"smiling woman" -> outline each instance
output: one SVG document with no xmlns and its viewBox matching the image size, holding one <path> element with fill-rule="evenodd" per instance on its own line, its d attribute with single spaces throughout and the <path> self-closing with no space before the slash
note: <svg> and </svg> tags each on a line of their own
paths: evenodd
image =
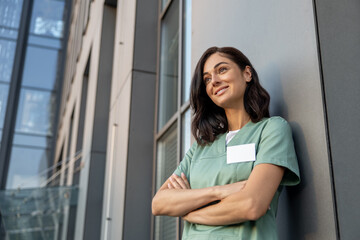
<svg viewBox="0 0 360 240">
<path fill-rule="evenodd" d="M 214 47 L 208 49 L 199 60 L 192 80 L 190 103 L 194 113 L 192 124 L 192 132 L 196 140 L 174 173 L 165 182 L 153 198 L 152 209 L 154 215 L 182 216 L 185 221 L 183 239 L 235 239 L 266 240 L 277 239 L 276 224 L 275 218 L 279 196 L 284 185 L 295 185 L 300 182 L 299 171 L 293 143 L 291 130 L 287 122 L 281 117 L 270 117 L 268 108 L 270 98 L 265 89 L 261 87 L 257 74 L 247 57 L 238 50 L 230 47 L 220 48 Z"/>
<path fill-rule="evenodd" d="M 240 125 L 229 129 L 228 120 L 232 120 L 226 117 L 225 111 L 228 109 L 230 114 L 236 109 L 244 113 L 240 115 L 245 117 L 244 121 L 248 121 L 250 116 L 252 122 L 257 122 L 265 117 L 269 117 L 269 108 L 270 97 L 264 88 L 260 85 L 257 73 L 248 59 L 244 54 L 235 48 L 227 47 L 222 48 L 212 47 L 207 50 L 198 61 L 192 81 L 191 90 L 191 105 L 194 111 L 194 115 L 192 125 L 192 132 L 199 145 L 202 145 L 215 140 L 216 136 L 229 130 L 239 129 Z M 224 96 L 224 98 L 216 97 L 220 92 L 215 92 L 221 90 L 225 92 L 222 88 L 227 88 L 230 86 L 229 92 L 232 96 Z M 227 97 L 231 97 L 227 102 Z M 215 90 L 214 93 L 210 92 Z"/>
</svg>

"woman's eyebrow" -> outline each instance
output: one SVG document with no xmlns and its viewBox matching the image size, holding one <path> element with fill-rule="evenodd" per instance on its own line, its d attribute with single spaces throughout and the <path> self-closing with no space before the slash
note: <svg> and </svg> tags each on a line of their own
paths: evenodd
<svg viewBox="0 0 360 240">
<path fill-rule="evenodd" d="M 224 64 L 230 64 L 226 62 L 220 62 L 216 64 L 213 68 L 214 69 L 218 67 L 219 65 Z M 204 72 L 203 75 L 208 74 L 208 72 Z"/>
</svg>

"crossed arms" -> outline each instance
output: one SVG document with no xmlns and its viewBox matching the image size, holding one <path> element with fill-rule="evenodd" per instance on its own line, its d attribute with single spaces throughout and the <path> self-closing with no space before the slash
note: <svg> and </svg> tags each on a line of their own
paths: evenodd
<svg viewBox="0 0 360 240">
<path fill-rule="evenodd" d="M 227 185 L 210 187 L 198 189 L 191 189 L 187 179 L 183 173 L 179 176 L 173 175 L 163 184 L 154 197 L 152 203 L 152 213 L 155 215 L 179 216 L 189 222 L 207 225 L 224 225 L 240 223 L 245 221 L 256 220 L 265 214 L 278 187 L 284 174 L 284 168 L 276 165 L 263 163 L 255 166 L 248 180 Z M 216 201 L 220 201 L 215 204 L 209 204 Z"/>
</svg>

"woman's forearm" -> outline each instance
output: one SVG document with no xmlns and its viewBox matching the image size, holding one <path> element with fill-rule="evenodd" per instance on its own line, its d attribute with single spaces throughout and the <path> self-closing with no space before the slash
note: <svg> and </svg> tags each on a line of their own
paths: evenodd
<svg viewBox="0 0 360 240">
<path fill-rule="evenodd" d="M 213 205 L 197 210 L 191 212 L 184 216 L 184 220 L 195 223 L 206 225 L 227 225 L 239 223 L 250 220 L 254 220 L 256 219 L 251 219 L 252 217 L 250 213 L 253 205 L 251 199 L 245 197 L 243 192 L 239 192 L 232 195 L 224 199 L 217 204 Z"/>
<path fill-rule="evenodd" d="M 154 215 L 183 216 L 190 212 L 205 206 L 213 202 L 223 199 L 228 196 L 243 189 L 247 182 L 245 181 L 219 186 L 215 186 L 198 189 L 191 189 L 190 185 L 185 175 L 182 173 L 180 177 L 174 174 L 165 182 L 153 198 L 152 207 L 152 211 Z"/>
<path fill-rule="evenodd" d="M 165 189 L 159 190 L 157 194 L 154 197 L 152 203 L 152 211 L 154 215 L 182 216 L 183 216 L 192 211 L 219 199 L 219 195 L 217 192 L 215 187 L 207 187 L 209 188 L 195 189 Z"/>
<path fill-rule="evenodd" d="M 250 220 L 256 220 L 266 213 L 277 189 L 284 173 L 284 168 L 270 164 L 260 164 L 255 167 L 248 180 L 245 187 L 240 191 L 230 195 L 217 204 L 213 205 L 191 212 L 184 217 L 184 220 L 194 223 L 209 225 L 226 225 L 239 223 Z"/>
</svg>

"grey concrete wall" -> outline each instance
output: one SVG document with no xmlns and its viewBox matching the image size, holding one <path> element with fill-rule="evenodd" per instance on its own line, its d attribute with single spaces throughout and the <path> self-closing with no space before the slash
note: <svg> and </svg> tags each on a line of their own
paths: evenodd
<svg viewBox="0 0 360 240">
<path fill-rule="evenodd" d="M 109 120 L 108 139 L 105 178 L 104 193 L 101 222 L 101 239 L 107 240 L 110 239 L 121 239 L 123 235 L 124 225 L 124 213 L 126 190 L 129 138 L 131 96 L 133 74 L 133 61 L 134 49 L 136 1 L 119 1 L 117 5 L 116 14 L 116 26 L 115 35 L 112 80 Z"/>
<path fill-rule="evenodd" d="M 101 207 L 103 203 L 104 178 L 105 170 L 107 143 L 109 113 L 110 95 L 112 75 L 112 66 L 114 43 L 115 22 L 116 16 L 116 9 L 105 5 L 103 9 L 102 29 L 101 34 L 101 40 L 99 52 L 99 62 L 96 93 L 92 96 L 96 98 L 93 119 L 92 140 L 89 158 L 89 176 L 87 184 L 86 208 L 83 239 L 96 240 L 100 238 L 101 228 L 101 221 L 102 211 Z"/>
<path fill-rule="evenodd" d="M 192 1 L 192 69 L 204 50 L 211 46 L 233 46 L 244 52 L 252 62 L 259 74 L 260 80 L 271 96 L 271 115 L 280 115 L 287 119 L 292 127 L 301 173 L 302 182 L 299 186 L 285 189 L 280 200 L 278 216 L 278 228 L 280 239 L 336 239 L 336 230 L 332 183 L 330 175 L 326 127 L 319 63 L 318 49 L 313 6 L 312 1 L 276 0 L 256 2 L 252 1 L 229 0 L 225 1 L 209 0 Z"/>
<path fill-rule="evenodd" d="M 154 132 L 155 96 L 157 47 L 157 33 L 158 15 L 156 5 L 157 7 L 158 0 L 137 0 L 136 11 L 133 64 L 131 95 L 129 138 L 127 166 L 126 193 L 124 211 L 124 218 L 123 235 L 122 239 L 126 240 L 139 239 L 149 239 L 151 234 L 151 221 L 152 217 L 151 212 L 152 188 Z"/>
<path fill-rule="evenodd" d="M 359 149 L 360 129 L 359 125 L 360 119 L 360 69 L 359 65 L 360 53 L 360 2 L 356 0 L 341 2 L 336 1 L 316 0 L 316 10 L 321 54 L 321 58 L 326 104 L 332 162 L 334 177 L 340 239 L 345 240 L 360 239 L 360 235 L 358 219 L 360 218 L 360 211 L 358 205 L 360 201 L 360 194 L 359 190 L 360 182 L 359 173 L 360 165 L 358 149 Z"/>
</svg>

